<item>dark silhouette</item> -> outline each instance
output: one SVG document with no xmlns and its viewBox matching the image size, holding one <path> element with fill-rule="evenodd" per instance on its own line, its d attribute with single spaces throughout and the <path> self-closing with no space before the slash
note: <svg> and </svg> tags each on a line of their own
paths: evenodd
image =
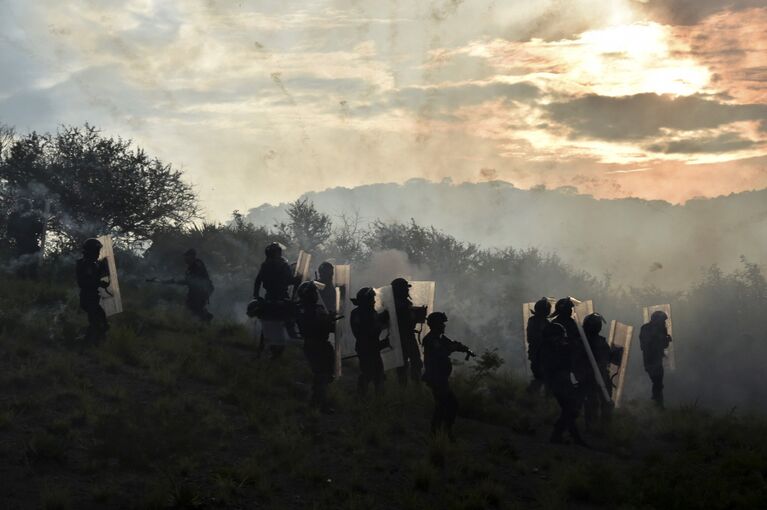
<svg viewBox="0 0 767 510">
<path fill-rule="evenodd" d="M 650 378 L 652 383 L 652 399 L 660 409 L 664 407 L 663 384 L 664 375 L 663 360 L 665 356 L 665 351 L 669 346 L 672 340 L 667 330 L 666 322 L 668 317 L 664 311 L 656 311 L 651 315 L 650 322 L 642 326 L 639 334 L 640 344 L 643 355 L 644 367 Z"/>
<path fill-rule="evenodd" d="M 576 389 L 581 390 L 593 380 L 593 370 L 581 339 L 577 323 L 572 316 L 575 305 L 570 297 L 559 299 L 556 303 L 552 322 L 559 324 L 564 327 L 571 346 L 572 362 L 572 372 L 579 385 Z"/>
<path fill-rule="evenodd" d="M 89 325 L 84 339 L 89 342 L 95 342 L 103 340 L 109 327 L 104 309 L 101 307 L 99 289 L 106 289 L 110 284 L 102 279 L 110 274 L 105 260 L 99 260 L 100 251 L 103 244 L 94 237 L 85 241 L 83 245 L 83 257 L 76 262 L 76 272 L 77 282 L 80 289 L 80 306 L 87 314 Z"/>
<path fill-rule="evenodd" d="M 551 304 L 548 299 L 544 297 L 537 301 L 532 311 L 532 316 L 528 319 L 527 330 L 528 357 L 533 378 L 527 389 L 529 393 L 539 393 L 540 389 L 544 384 L 544 376 L 541 363 L 540 351 L 543 331 L 549 323 L 548 317 L 551 312 Z"/>
<path fill-rule="evenodd" d="M 423 365 L 420 351 L 416 337 L 416 322 L 413 313 L 413 305 L 409 295 L 410 283 L 403 278 L 396 278 L 391 283 L 400 336 L 403 359 L 403 366 L 397 368 L 398 381 L 405 386 L 408 381 L 408 373 L 413 382 L 420 382 Z"/>
<path fill-rule="evenodd" d="M 350 320 L 351 328 L 355 338 L 355 350 L 358 356 L 360 373 L 358 378 L 357 389 L 360 396 L 365 396 L 368 386 L 372 382 L 378 395 L 383 390 L 384 374 L 384 367 L 380 352 L 385 348 L 390 346 L 388 337 L 382 341 L 380 337 L 388 322 L 388 312 L 379 313 L 375 311 L 375 290 L 366 287 L 359 290 L 355 298 L 351 300 L 356 307 L 351 313 Z"/>
<path fill-rule="evenodd" d="M 335 358 L 333 346 L 329 343 L 329 334 L 334 331 L 335 316 L 328 313 L 319 302 L 319 292 L 314 282 L 304 282 L 299 287 L 297 293 L 299 301 L 296 320 L 304 342 L 303 348 L 313 374 L 311 403 L 319 408 L 322 412 L 329 413 L 333 411 L 327 400 L 327 387 L 333 381 L 334 365 Z"/>
<path fill-rule="evenodd" d="M 214 290 L 214 287 L 205 265 L 202 260 L 197 257 L 197 253 L 194 249 L 190 249 L 184 253 L 184 258 L 187 268 L 183 283 L 188 287 L 188 292 L 186 302 L 187 307 L 193 314 L 204 322 L 210 322 L 214 316 L 207 309 L 210 297 Z"/>
<path fill-rule="evenodd" d="M 606 338 L 600 335 L 605 320 L 599 313 L 594 313 L 585 317 L 583 321 L 583 329 L 607 391 L 612 396 L 613 385 L 610 378 L 609 367 L 611 360 L 611 350 Z M 591 376 L 583 385 L 582 393 L 584 400 L 584 414 L 587 431 L 594 431 L 599 423 L 603 428 L 609 423 L 613 407 L 612 403 L 606 400 L 599 384 L 594 375 L 592 369 Z"/>
<path fill-rule="evenodd" d="M 334 284 L 334 266 L 330 262 L 324 261 L 319 265 L 317 273 L 317 281 L 322 284 L 319 291 L 322 302 L 329 313 L 334 314 L 337 312 L 336 305 L 336 288 Z"/>
<path fill-rule="evenodd" d="M 44 226 L 40 213 L 33 209 L 32 203 L 29 199 L 23 198 L 18 201 L 16 207 L 7 218 L 7 237 L 13 241 L 16 272 L 19 277 L 26 278 L 36 278 Z"/>
<path fill-rule="evenodd" d="M 284 248 L 280 243 L 272 242 L 266 247 L 265 252 L 266 259 L 261 265 L 254 284 L 253 296 L 257 303 L 258 311 L 254 313 L 262 322 L 262 334 L 259 348 L 261 352 L 268 343 L 272 358 L 277 358 L 281 356 L 285 347 L 285 323 L 290 320 L 293 312 L 289 292 L 289 287 L 294 284 L 293 272 L 289 263 L 282 255 Z M 260 296 L 262 286 L 266 292 L 264 298 Z"/>
<path fill-rule="evenodd" d="M 423 340 L 424 350 L 425 368 L 423 379 L 432 391 L 435 401 L 435 408 L 432 416 L 431 427 L 432 434 L 436 434 L 440 429 L 445 429 L 451 441 L 455 441 L 452 428 L 456 418 L 458 409 L 458 402 L 449 385 L 449 378 L 452 372 L 452 364 L 449 356 L 455 352 L 466 353 L 467 359 L 474 355 L 470 349 L 462 343 L 451 340 L 444 335 L 447 319 L 446 313 L 434 312 L 428 315 L 427 322 L 430 330 Z"/>
<path fill-rule="evenodd" d="M 555 397 L 560 407 L 560 415 L 555 423 L 551 438 L 551 443 L 563 443 L 563 432 L 568 431 L 572 439 L 576 444 L 585 445 L 576 424 L 581 398 L 571 379 L 572 368 L 573 346 L 577 344 L 569 337 L 565 328 L 560 322 L 551 322 L 543 331 L 540 355 L 547 387 Z"/>
</svg>

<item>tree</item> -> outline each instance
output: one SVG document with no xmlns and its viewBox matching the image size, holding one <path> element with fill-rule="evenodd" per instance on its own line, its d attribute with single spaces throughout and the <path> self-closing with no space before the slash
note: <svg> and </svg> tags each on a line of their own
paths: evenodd
<svg viewBox="0 0 767 510">
<path fill-rule="evenodd" d="M 290 221 L 281 223 L 276 226 L 281 236 L 290 239 L 295 246 L 308 251 L 312 251 L 319 247 L 328 240 L 332 233 L 332 222 L 329 215 L 319 212 L 307 198 L 302 198 L 288 205 L 287 212 Z"/>
<path fill-rule="evenodd" d="M 49 234 L 61 245 L 71 245 L 91 236 L 108 233 L 127 245 L 146 241 L 156 232 L 186 224 L 197 215 L 196 197 L 191 186 L 183 181 L 181 173 L 156 158 L 151 158 L 141 149 L 133 146 L 131 141 L 103 136 L 99 130 L 87 124 L 83 127 L 63 127 L 54 135 L 33 133 L 15 138 L 0 163 L 0 188 L 15 194 L 32 194 L 39 198 L 50 199 L 54 216 L 49 224 Z"/>
</svg>

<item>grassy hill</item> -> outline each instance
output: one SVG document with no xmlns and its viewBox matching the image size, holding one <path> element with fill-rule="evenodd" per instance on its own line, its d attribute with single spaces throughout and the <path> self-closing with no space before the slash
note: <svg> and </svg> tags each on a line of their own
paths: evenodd
<svg viewBox="0 0 767 510">
<path fill-rule="evenodd" d="M 426 388 L 399 388 L 390 376 L 383 397 L 360 401 L 354 396 L 355 366 L 333 385 L 336 414 L 324 416 L 308 406 L 310 373 L 299 346 L 292 346 L 283 360 L 260 359 L 248 326 L 220 323 L 205 328 L 192 320 L 179 305 L 167 304 L 177 295 L 163 288 L 124 287 L 126 313 L 114 318 L 106 343 L 86 346 L 80 336 L 84 323 L 74 287 L 55 282 L 31 283 L 0 277 L 0 507 L 57 509 L 108 508 L 356 508 L 471 509 L 496 508 L 764 508 L 767 504 L 767 425 L 762 418 L 731 413 L 717 416 L 694 406 L 659 413 L 644 403 L 633 402 L 617 412 L 612 427 L 604 435 L 587 437 L 593 448 L 550 445 L 547 441 L 556 412 L 554 401 L 525 395 L 523 383 L 502 371 L 478 372 L 474 363 L 458 367 L 454 382 L 461 405 L 456 444 L 427 434 L 432 398 Z"/>
</svg>

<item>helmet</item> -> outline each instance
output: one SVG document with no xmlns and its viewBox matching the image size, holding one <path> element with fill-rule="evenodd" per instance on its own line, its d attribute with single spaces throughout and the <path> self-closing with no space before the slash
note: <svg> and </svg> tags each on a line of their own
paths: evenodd
<svg viewBox="0 0 767 510">
<path fill-rule="evenodd" d="M 363 287 L 357 292 L 356 297 L 351 299 L 352 303 L 357 306 L 374 303 L 376 294 L 374 289 L 367 287 Z"/>
<path fill-rule="evenodd" d="M 659 310 L 654 312 L 653 312 L 651 316 L 651 322 L 657 322 L 664 321 L 668 320 L 668 315 L 663 311 Z"/>
<path fill-rule="evenodd" d="M 301 283 L 297 290 L 297 295 L 300 302 L 306 304 L 314 304 L 318 302 L 319 294 L 314 282 L 310 281 Z"/>
<path fill-rule="evenodd" d="M 84 252 L 94 252 L 96 253 L 100 251 L 103 246 L 99 240 L 95 238 L 88 238 L 83 244 L 82 248 Z"/>
<path fill-rule="evenodd" d="M 571 312 L 575 305 L 569 297 L 563 298 L 558 300 L 555 305 L 555 310 L 553 315 L 558 316 L 563 314 L 569 316 Z"/>
<path fill-rule="evenodd" d="M 593 313 L 586 316 L 583 321 L 583 329 L 586 334 L 597 334 L 601 331 L 603 323 L 606 323 L 605 319 L 598 313 Z"/>
<path fill-rule="evenodd" d="M 283 251 L 285 248 L 283 245 L 277 242 L 271 242 L 265 249 L 265 255 L 268 257 L 276 257 L 281 256 Z"/>
<path fill-rule="evenodd" d="M 404 278 L 399 277 L 393 280 L 391 283 L 392 288 L 396 290 L 403 289 L 407 289 L 411 287 L 411 286 L 408 281 Z"/>
<path fill-rule="evenodd" d="M 431 327 L 436 324 L 443 324 L 448 321 L 446 314 L 442 312 L 434 312 L 429 314 L 426 320 L 427 324 Z"/>
<path fill-rule="evenodd" d="M 317 270 L 321 279 L 324 276 L 332 277 L 334 273 L 334 268 L 333 264 L 327 261 L 323 261 L 318 267 Z"/>
<path fill-rule="evenodd" d="M 535 303 L 533 311 L 534 315 L 540 315 L 546 317 L 551 313 L 551 304 L 548 298 L 543 297 Z"/>
</svg>

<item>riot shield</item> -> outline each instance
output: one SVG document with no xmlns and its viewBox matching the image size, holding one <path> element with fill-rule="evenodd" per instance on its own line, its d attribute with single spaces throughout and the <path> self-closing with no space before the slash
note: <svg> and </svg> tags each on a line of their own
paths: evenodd
<svg viewBox="0 0 767 510">
<path fill-rule="evenodd" d="M 350 316 L 352 308 L 351 300 L 351 284 L 350 265 L 334 265 L 334 285 L 336 289 L 336 306 L 337 314 L 344 317 L 336 323 L 336 330 L 334 336 L 336 376 L 340 376 L 342 372 L 341 360 L 344 356 L 353 355 L 355 352 L 354 348 L 355 340 L 351 331 L 350 320 Z"/>
<path fill-rule="evenodd" d="M 390 347 L 381 351 L 381 357 L 383 361 L 384 370 L 390 370 L 404 365 L 398 321 L 392 288 L 389 284 L 388 286 L 375 289 L 376 295 L 376 299 L 375 308 L 377 312 L 387 311 L 389 316 L 389 321 L 388 328 L 386 333 L 389 339 Z"/>
<path fill-rule="evenodd" d="M 294 272 L 294 277 L 301 276 L 301 282 L 310 281 L 310 264 L 312 256 L 308 253 L 300 249 Z"/>
<path fill-rule="evenodd" d="M 113 248 L 113 244 L 110 236 L 106 235 L 97 238 L 103 244 L 99 255 L 99 260 L 105 260 L 108 268 L 109 273 L 108 278 L 109 286 L 104 289 L 100 289 L 100 304 L 108 317 L 122 312 L 123 310 Z"/>
<path fill-rule="evenodd" d="M 532 312 L 535 306 L 535 302 L 522 303 L 522 317 L 523 333 L 522 338 L 523 346 L 523 350 L 526 356 L 523 362 L 525 370 L 525 375 L 528 375 L 530 370 L 528 359 L 529 346 L 527 340 L 527 334 L 528 322 L 532 314 Z M 547 297 L 553 308 L 556 302 L 556 298 Z"/>
<path fill-rule="evenodd" d="M 423 338 L 429 331 L 429 327 L 425 322 L 425 318 L 434 311 L 436 292 L 436 282 L 432 281 L 410 281 L 411 288 L 409 290 L 410 297 L 414 307 L 426 307 L 426 312 L 422 316 L 424 322 L 417 322 L 418 332 L 418 344 L 423 357 L 423 348 L 421 343 Z"/>
<path fill-rule="evenodd" d="M 666 324 L 668 334 L 672 337 L 672 341 L 669 346 L 665 351 L 664 360 L 664 368 L 674 372 L 676 367 L 675 360 L 674 343 L 676 339 L 673 334 L 673 330 L 671 308 L 670 304 L 665 304 L 661 305 L 654 305 L 643 308 L 643 318 L 645 324 L 649 323 L 651 315 L 656 311 L 664 311 L 668 317 Z"/>
<path fill-rule="evenodd" d="M 584 317 L 593 312 L 594 308 L 592 300 L 581 302 L 571 297 L 576 306 L 573 312 L 573 318 L 576 323 L 580 338 L 585 350 L 594 374 L 595 378 L 599 385 L 604 397 L 607 402 L 612 402 L 611 396 L 606 387 L 598 366 L 583 329 L 582 322 Z M 580 315 L 586 312 L 588 312 L 584 315 Z"/>
<path fill-rule="evenodd" d="M 633 334 L 633 326 L 628 325 L 612 320 L 610 326 L 609 337 L 608 342 L 611 348 L 618 347 L 622 349 L 619 366 L 611 362 L 609 366 L 610 379 L 615 388 L 613 400 L 616 408 L 620 407 L 624 388 L 629 356 Z"/>
</svg>

